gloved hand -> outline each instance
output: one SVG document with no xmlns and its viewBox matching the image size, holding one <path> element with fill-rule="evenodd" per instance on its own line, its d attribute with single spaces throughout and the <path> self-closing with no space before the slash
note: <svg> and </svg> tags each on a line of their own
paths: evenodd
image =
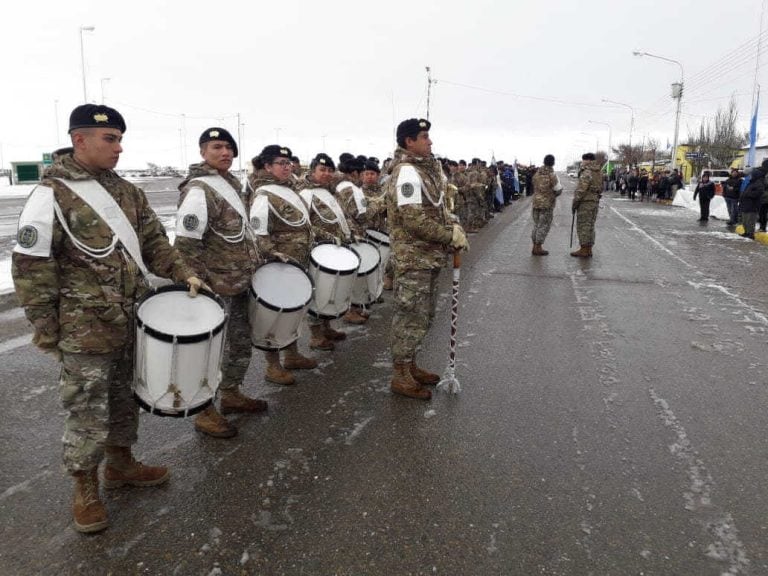
<svg viewBox="0 0 768 576">
<path fill-rule="evenodd" d="M 281 252 L 274 251 L 276 252 L 272 252 L 270 256 L 274 259 L 283 263 L 287 263 L 291 261 L 291 258 L 287 255 Z"/>
<path fill-rule="evenodd" d="M 359 234 L 353 233 L 352 236 L 352 241 L 356 243 L 360 243 L 365 242 L 365 238 Z"/>
<path fill-rule="evenodd" d="M 188 284 L 189 288 L 188 296 L 192 297 L 196 297 L 200 289 L 204 289 L 210 291 L 212 291 L 210 287 L 207 285 L 200 279 L 195 276 L 190 276 L 192 277 L 187 278 L 186 283 Z"/>
<path fill-rule="evenodd" d="M 32 341 L 33 344 L 45 352 L 51 354 L 59 361 L 61 361 L 61 353 L 58 347 L 59 337 L 59 329 L 58 322 L 53 318 L 39 318 L 34 322 L 35 332 Z"/>
<path fill-rule="evenodd" d="M 452 247 L 457 250 L 465 250 L 465 251 L 469 249 L 469 244 L 463 229 L 460 224 L 453 224 L 451 244 Z"/>
<path fill-rule="evenodd" d="M 336 246 L 342 246 L 342 239 L 337 236 L 333 236 L 333 241 Z M 348 238 L 347 240 L 349 240 Z"/>
<path fill-rule="evenodd" d="M 580 201 L 574 199 L 572 202 L 572 207 L 571 205 L 572 213 L 576 213 L 577 210 L 580 203 Z"/>
</svg>

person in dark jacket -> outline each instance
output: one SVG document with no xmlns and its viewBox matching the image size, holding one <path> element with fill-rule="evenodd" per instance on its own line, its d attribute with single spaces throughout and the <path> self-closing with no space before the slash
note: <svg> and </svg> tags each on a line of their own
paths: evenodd
<svg viewBox="0 0 768 576">
<path fill-rule="evenodd" d="M 744 231 L 741 236 L 754 239 L 755 225 L 757 218 L 762 196 L 765 190 L 765 182 L 766 168 L 761 166 L 756 168 L 751 172 L 749 185 L 743 191 L 740 198 L 740 209 Z"/>
<path fill-rule="evenodd" d="M 709 171 L 705 171 L 702 176 L 702 180 L 697 185 L 694 192 L 693 199 L 696 200 L 697 194 L 699 198 L 700 210 L 700 215 L 699 222 L 707 222 L 709 218 L 710 203 L 715 194 L 715 185 L 710 179 L 711 174 Z"/>
<path fill-rule="evenodd" d="M 728 227 L 734 227 L 738 222 L 739 211 L 738 206 L 741 187 L 742 179 L 739 175 L 739 170 L 735 168 L 731 170 L 730 177 L 723 182 L 723 194 L 729 216 Z"/>
<path fill-rule="evenodd" d="M 761 197 L 760 202 L 758 221 L 759 223 L 761 232 L 766 232 L 766 226 L 768 223 L 768 186 L 767 187 L 764 182 L 764 190 Z M 762 171 L 768 174 L 768 159 L 763 161 L 761 168 Z"/>
<path fill-rule="evenodd" d="M 637 172 L 637 168 L 630 171 L 627 181 L 629 197 L 631 201 L 635 201 L 639 182 L 639 178 Z"/>
<path fill-rule="evenodd" d="M 640 193 L 640 197 L 641 201 L 645 200 L 648 194 L 649 180 L 648 172 L 644 168 L 640 174 L 638 181 L 638 189 Z"/>
</svg>

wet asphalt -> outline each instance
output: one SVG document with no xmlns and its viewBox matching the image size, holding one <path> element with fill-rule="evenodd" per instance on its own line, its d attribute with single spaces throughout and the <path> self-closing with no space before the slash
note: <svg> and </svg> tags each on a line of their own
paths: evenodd
<svg viewBox="0 0 768 576">
<path fill-rule="evenodd" d="M 594 259 L 580 260 L 568 256 L 572 180 L 568 181 L 546 244 L 550 256 L 530 256 L 530 200 L 516 201 L 474 237 L 462 269 L 457 375 L 464 389 L 459 395 L 436 394 L 431 403 L 395 397 L 387 391 L 391 368 L 387 340 L 391 311 L 391 292 L 364 327 L 346 327 L 350 337 L 333 352 L 316 353 L 321 368 L 299 375 L 297 385 L 287 388 L 263 382 L 263 354 L 255 352 L 244 390 L 271 403 L 268 417 L 233 417 L 240 433 L 234 440 L 218 440 L 197 435 L 191 422 L 142 414 L 137 455 L 146 462 L 170 465 L 173 479 L 160 488 L 128 488 L 106 493 L 111 526 L 99 535 L 81 536 L 70 526 L 71 483 L 59 466 L 63 415 L 56 396 L 57 364 L 24 342 L 30 332 L 16 309 L 0 314 L 0 401 L 6 410 L 0 422 L 0 570 L 3 574 L 358 575 L 768 575 L 768 498 L 764 491 L 768 393 L 766 372 L 768 249 L 727 232 L 723 222 L 696 223 L 697 214 L 673 207 L 628 201 L 608 192 L 600 210 Z M 425 366 L 441 372 L 448 358 L 450 275 L 444 272 L 437 317 L 419 360 Z"/>
</svg>

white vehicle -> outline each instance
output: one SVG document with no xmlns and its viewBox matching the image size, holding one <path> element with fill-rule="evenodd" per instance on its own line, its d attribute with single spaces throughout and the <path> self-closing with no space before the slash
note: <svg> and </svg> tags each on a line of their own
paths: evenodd
<svg viewBox="0 0 768 576">
<path fill-rule="evenodd" d="M 715 183 L 719 183 L 727 180 L 730 176 L 730 170 L 726 168 L 716 169 L 710 169 L 704 168 L 699 176 L 698 181 L 700 182 L 702 181 L 704 172 L 707 171 L 710 173 L 710 181 Z"/>
</svg>

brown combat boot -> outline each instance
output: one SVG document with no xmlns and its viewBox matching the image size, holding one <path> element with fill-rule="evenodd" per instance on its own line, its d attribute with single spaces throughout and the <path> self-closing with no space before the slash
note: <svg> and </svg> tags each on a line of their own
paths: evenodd
<svg viewBox="0 0 768 576">
<path fill-rule="evenodd" d="M 197 431 L 216 438 L 233 438 L 237 433 L 237 428 L 219 413 L 214 406 L 210 406 L 196 416 L 194 427 Z"/>
<path fill-rule="evenodd" d="M 352 307 L 344 314 L 343 318 L 347 323 L 355 325 L 361 325 L 366 323 L 368 319 L 361 314 L 358 308 Z"/>
<path fill-rule="evenodd" d="M 420 384 L 433 386 L 438 384 L 441 379 L 439 375 L 428 371 L 421 368 L 416 365 L 415 361 L 412 361 L 409 367 L 410 373 L 414 380 Z"/>
<path fill-rule="evenodd" d="M 325 336 L 324 324 L 319 324 L 317 325 L 311 325 L 310 328 L 311 335 L 309 344 L 310 348 L 319 350 L 328 351 L 334 350 L 335 346 L 333 342 Z"/>
<path fill-rule="evenodd" d="M 104 471 L 104 487 L 108 489 L 116 488 L 127 485 L 143 487 L 160 485 L 166 482 L 170 477 L 168 468 L 160 466 L 147 466 L 135 460 L 129 447 L 106 446 L 106 465 Z"/>
<path fill-rule="evenodd" d="M 341 341 L 346 340 L 347 336 L 346 332 L 336 330 L 330 325 L 330 321 L 324 323 L 323 328 L 323 333 L 326 338 L 332 341 Z"/>
<path fill-rule="evenodd" d="M 79 471 L 72 474 L 75 481 L 75 490 L 73 504 L 73 512 L 74 526 L 77 531 L 83 533 L 91 533 L 101 531 L 108 527 L 107 511 L 99 496 L 99 487 L 98 472 L 95 468 L 88 471 Z"/>
<path fill-rule="evenodd" d="M 278 351 L 266 351 L 267 368 L 265 374 L 265 379 L 270 382 L 283 385 L 291 385 L 295 383 L 295 378 L 291 372 L 283 368 L 280 362 L 280 355 Z"/>
<path fill-rule="evenodd" d="M 289 370 L 308 370 L 317 368 L 318 364 L 317 359 L 306 357 L 299 353 L 298 348 L 295 342 L 285 349 L 283 367 Z"/>
<path fill-rule="evenodd" d="M 234 413 L 261 413 L 268 411 L 268 405 L 266 401 L 259 399 L 251 398 L 243 394 L 237 389 L 231 390 L 223 390 L 221 395 L 220 410 L 222 415 Z"/>
<path fill-rule="evenodd" d="M 592 256 L 591 247 L 590 245 L 585 245 L 580 247 L 577 251 L 571 252 L 570 255 L 574 257 L 587 258 Z"/>
<path fill-rule="evenodd" d="M 390 384 L 390 388 L 393 393 L 416 399 L 431 400 L 431 391 L 420 384 L 412 377 L 410 369 L 411 362 L 395 362 L 393 365 L 394 370 L 393 377 Z"/>
<path fill-rule="evenodd" d="M 533 247 L 532 251 L 532 255 L 538 256 L 542 256 L 547 255 L 550 253 L 546 250 L 544 250 L 542 244 L 534 244 Z"/>
<path fill-rule="evenodd" d="M 393 279 L 391 275 L 384 275 L 383 280 L 383 290 L 391 291 L 393 288 Z"/>
</svg>

